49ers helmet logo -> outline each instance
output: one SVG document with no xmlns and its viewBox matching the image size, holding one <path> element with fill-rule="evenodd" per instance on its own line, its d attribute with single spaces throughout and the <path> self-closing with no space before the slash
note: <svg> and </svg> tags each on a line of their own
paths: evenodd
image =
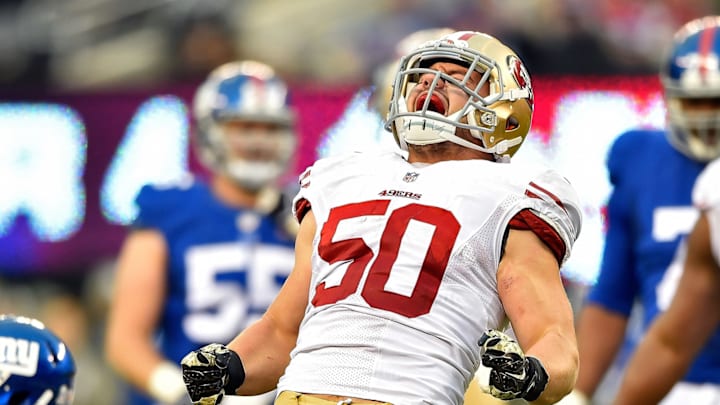
<svg viewBox="0 0 720 405">
<path fill-rule="evenodd" d="M 527 90 L 528 94 L 527 100 L 532 109 L 534 106 L 534 97 L 529 74 L 521 60 L 517 56 L 511 55 L 507 57 L 507 62 L 509 70 L 518 87 L 522 90 Z"/>
</svg>

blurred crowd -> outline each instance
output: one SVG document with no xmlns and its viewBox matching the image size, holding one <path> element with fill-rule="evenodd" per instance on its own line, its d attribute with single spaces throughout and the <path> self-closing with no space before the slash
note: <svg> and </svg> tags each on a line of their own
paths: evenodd
<svg viewBox="0 0 720 405">
<path fill-rule="evenodd" d="M 568 0 L 373 0 L 358 2 L 327 0 L 291 1 L 283 0 L 95 0 L 2 0 L 0 4 L 0 85 L 47 86 L 64 89 L 140 86 L 155 83 L 203 78 L 214 66 L 239 58 L 257 59 L 276 66 L 281 74 L 293 81 L 309 81 L 330 84 L 367 82 L 377 66 L 386 60 L 399 40 L 410 33 L 421 29 L 444 26 L 460 29 L 481 30 L 501 37 L 524 57 L 532 74 L 585 74 L 654 73 L 670 36 L 683 22 L 699 16 L 718 12 L 718 3 L 710 0 L 604 0 L 596 1 Z"/>
</svg>

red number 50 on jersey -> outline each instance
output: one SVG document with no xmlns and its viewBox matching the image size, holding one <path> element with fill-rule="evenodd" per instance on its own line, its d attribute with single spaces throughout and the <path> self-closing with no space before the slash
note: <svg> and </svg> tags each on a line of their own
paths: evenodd
<svg viewBox="0 0 720 405">
<path fill-rule="evenodd" d="M 435 299 L 461 226 L 450 211 L 436 207 L 418 204 L 410 204 L 391 211 L 383 228 L 376 259 L 369 268 L 366 280 L 360 294 L 371 307 L 386 310 L 412 318 L 428 313 Z M 340 222 L 347 219 L 368 216 L 380 216 L 385 215 L 390 204 L 390 200 L 374 200 L 345 205 L 331 209 L 327 222 L 323 225 L 318 250 L 319 256 L 330 264 L 351 261 L 339 285 L 327 287 L 324 281 L 315 286 L 316 293 L 312 301 L 313 305 L 320 306 L 334 303 L 347 297 L 358 290 L 364 273 L 375 254 L 362 238 L 355 238 L 333 241 Z M 418 264 L 420 271 L 412 293 L 408 296 L 389 291 L 385 288 L 400 252 L 401 244 L 407 232 L 411 221 L 417 221 L 433 226 L 434 230 L 422 262 Z"/>
</svg>

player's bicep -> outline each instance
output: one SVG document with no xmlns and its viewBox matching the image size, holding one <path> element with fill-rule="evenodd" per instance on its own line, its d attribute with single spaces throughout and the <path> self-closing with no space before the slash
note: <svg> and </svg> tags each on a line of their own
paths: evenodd
<svg viewBox="0 0 720 405">
<path fill-rule="evenodd" d="M 506 312 L 523 347 L 527 347 L 537 341 L 550 328 L 560 328 L 556 331 L 562 334 L 573 333 L 572 311 L 561 281 L 556 253 L 532 231 L 511 229 L 508 233 L 504 254 L 499 266 L 497 276 L 498 292 Z"/>
<path fill-rule="evenodd" d="M 308 302 L 308 293 L 310 284 L 312 247 L 316 226 L 314 215 L 309 211 L 302 220 L 296 240 L 295 253 L 295 266 L 280 291 L 262 318 L 246 329 L 228 344 L 231 349 L 237 352 L 243 362 L 247 377 L 245 382 L 238 392 L 242 395 L 266 391 L 275 387 L 290 359 L 290 352 L 296 343 L 299 327 L 304 315 Z"/>
<path fill-rule="evenodd" d="M 281 328 L 287 329 L 287 333 L 296 334 L 305 312 L 308 302 L 308 297 L 311 275 L 311 262 L 313 245 L 316 229 L 316 223 L 314 215 L 310 209 L 304 214 L 295 243 L 295 263 L 292 271 L 276 298 L 269 308 L 265 316 L 269 317 Z"/>
<path fill-rule="evenodd" d="M 112 303 L 109 322 L 109 333 L 117 333 L 121 335 L 138 333 L 150 335 L 160 314 L 165 293 L 166 260 L 167 248 L 163 235 L 154 230 L 137 230 L 128 235 L 124 243 L 118 258 Z"/>
</svg>

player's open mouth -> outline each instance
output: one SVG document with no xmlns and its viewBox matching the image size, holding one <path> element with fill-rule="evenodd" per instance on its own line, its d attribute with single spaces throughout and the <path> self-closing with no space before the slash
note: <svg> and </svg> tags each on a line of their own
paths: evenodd
<svg viewBox="0 0 720 405">
<path fill-rule="evenodd" d="M 432 95 L 429 102 L 428 109 L 429 111 L 433 111 L 443 115 L 445 115 L 446 111 L 445 105 L 440 98 L 436 95 Z M 421 94 L 416 101 L 416 105 L 415 107 L 416 111 L 422 110 L 425 103 L 427 99 L 428 94 Z"/>
</svg>

